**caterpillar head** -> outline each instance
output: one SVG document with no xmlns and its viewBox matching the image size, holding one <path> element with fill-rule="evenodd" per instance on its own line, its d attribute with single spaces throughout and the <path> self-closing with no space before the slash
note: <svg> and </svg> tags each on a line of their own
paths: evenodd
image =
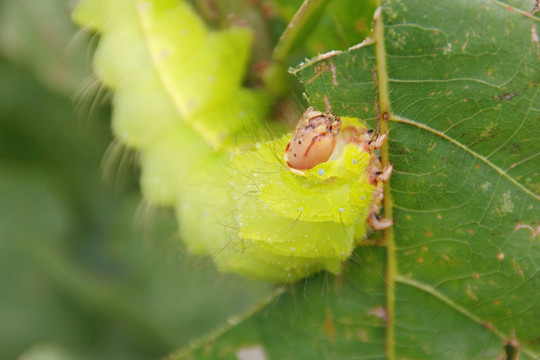
<svg viewBox="0 0 540 360">
<path fill-rule="evenodd" d="M 287 145 L 285 151 L 285 161 L 289 167 L 299 170 L 305 170 L 313 167 L 330 159 L 335 148 L 336 144 L 336 138 L 339 133 L 341 126 L 341 121 L 339 117 L 335 116 L 330 112 L 324 113 L 315 110 L 310 106 L 304 113 L 297 126 L 291 140 Z"/>
</svg>

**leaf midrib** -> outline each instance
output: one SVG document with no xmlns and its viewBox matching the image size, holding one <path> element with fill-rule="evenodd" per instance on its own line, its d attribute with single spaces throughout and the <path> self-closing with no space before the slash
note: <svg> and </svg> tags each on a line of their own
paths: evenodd
<svg viewBox="0 0 540 360">
<path fill-rule="evenodd" d="M 374 24 L 373 35 L 375 39 L 376 69 L 378 84 L 379 105 L 380 113 L 377 120 L 378 130 L 382 133 L 388 133 L 388 116 L 392 115 L 390 104 L 389 92 L 388 88 L 389 78 L 386 67 L 386 53 L 384 39 L 384 27 L 382 13 L 382 8 L 379 6 L 375 12 L 374 17 Z M 387 358 L 390 360 L 396 359 L 395 350 L 395 286 L 397 271 L 396 246 L 395 247 L 394 227 L 392 226 L 384 231 L 383 238 L 386 249 L 386 316 L 387 320 L 386 329 L 386 338 L 385 345 Z M 383 202 L 384 210 L 384 217 L 393 219 L 393 203 L 390 190 L 389 181 L 384 184 L 384 198 Z M 390 165 L 389 158 L 389 154 L 388 141 L 386 141 L 381 149 L 381 160 L 383 168 Z"/>
</svg>

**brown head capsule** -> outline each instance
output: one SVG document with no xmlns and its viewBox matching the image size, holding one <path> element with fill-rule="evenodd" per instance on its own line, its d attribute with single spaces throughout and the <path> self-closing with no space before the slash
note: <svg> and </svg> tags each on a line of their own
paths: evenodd
<svg viewBox="0 0 540 360">
<path fill-rule="evenodd" d="M 336 137 L 340 130 L 341 123 L 339 117 L 335 116 L 331 113 L 323 113 L 315 110 L 310 106 L 305 112 L 299 122 L 292 137 L 285 150 L 285 159 L 287 164 L 292 168 L 299 170 L 309 169 L 319 164 L 327 161 L 331 156 L 334 150 L 336 143 Z"/>
</svg>

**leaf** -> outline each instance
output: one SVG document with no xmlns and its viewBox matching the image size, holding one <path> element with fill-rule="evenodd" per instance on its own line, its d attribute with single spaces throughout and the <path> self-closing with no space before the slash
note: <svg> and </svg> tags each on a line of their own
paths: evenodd
<svg viewBox="0 0 540 360">
<path fill-rule="evenodd" d="M 356 261 L 349 261 L 342 279 L 323 275 L 307 281 L 272 299 L 254 314 L 243 316 L 237 324 L 171 356 L 174 359 L 257 358 L 266 359 L 335 359 L 339 358 L 402 359 L 490 359 L 511 358 L 531 359 L 540 357 L 540 303 L 538 291 L 540 285 L 539 198 L 540 187 L 539 134 L 539 67 L 538 18 L 530 15 L 527 7 L 515 8 L 498 1 L 477 1 L 429 2 L 413 0 L 383 1 L 372 40 L 350 51 L 322 56 L 294 70 L 314 106 L 324 108 L 323 96 L 327 95 L 336 114 L 360 117 L 372 122 L 376 118 L 375 99 L 382 116 L 381 129 L 389 129 L 388 149 L 383 149 L 383 161 L 392 161 L 395 171 L 386 190 L 385 212 L 392 215 L 396 225 L 384 235 L 385 247 L 358 248 Z"/>
</svg>

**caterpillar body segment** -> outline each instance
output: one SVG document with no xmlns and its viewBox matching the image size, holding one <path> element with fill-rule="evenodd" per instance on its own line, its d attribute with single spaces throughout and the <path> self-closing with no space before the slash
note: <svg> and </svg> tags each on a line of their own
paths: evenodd
<svg viewBox="0 0 540 360">
<path fill-rule="evenodd" d="M 247 28 L 233 28 L 221 31 L 210 31 L 187 2 L 178 0 L 82 0 L 73 14 L 74 19 L 82 26 L 99 33 L 101 38 L 94 58 L 94 70 L 105 86 L 114 91 L 112 128 L 116 137 L 124 144 L 140 152 L 141 186 L 144 197 L 153 205 L 175 207 L 181 236 L 190 252 L 211 257 L 220 269 L 277 282 L 291 282 L 324 270 L 338 274 L 356 245 L 356 239 L 363 237 L 368 229 L 366 219 L 377 219 L 378 204 L 372 204 L 376 187 L 391 172 L 378 169 L 374 152 L 384 139 L 379 141 L 355 118 L 340 117 L 308 108 L 295 131 L 274 137 L 267 135 L 268 101 L 267 95 L 242 85 L 251 49 L 252 35 Z M 259 134 L 256 143 L 251 134 Z"/>
</svg>

